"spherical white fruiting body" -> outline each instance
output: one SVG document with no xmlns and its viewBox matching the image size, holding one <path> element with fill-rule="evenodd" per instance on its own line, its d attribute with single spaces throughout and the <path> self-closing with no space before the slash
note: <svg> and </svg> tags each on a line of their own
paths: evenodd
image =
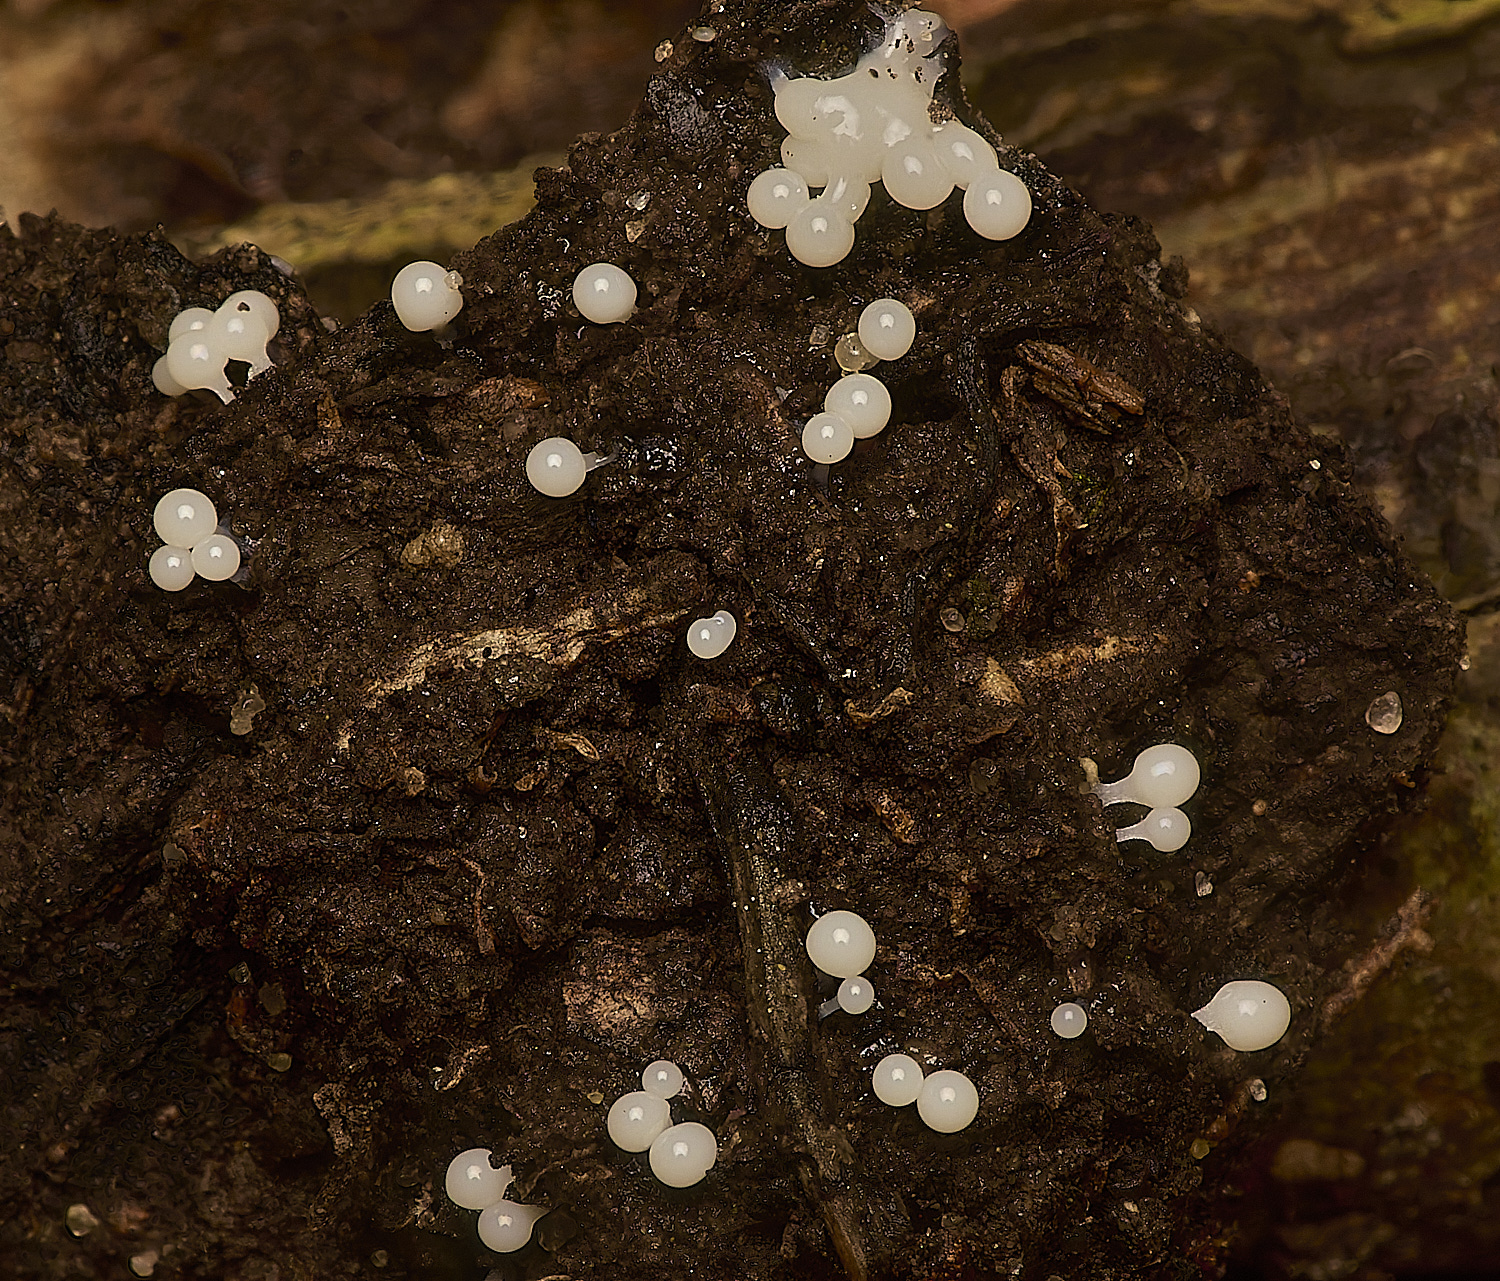
<svg viewBox="0 0 1500 1281">
<path fill-rule="evenodd" d="M 963 201 L 965 216 L 970 225 L 979 235 L 992 240 L 1006 240 L 1018 235 L 1029 222 L 1032 212 L 1031 193 L 1022 180 L 1008 171 L 996 169 L 971 176 Z"/>
<path fill-rule="evenodd" d="M 684 1081 L 684 1074 L 676 1064 L 666 1060 L 659 1060 L 650 1064 L 641 1074 L 642 1087 L 645 1092 L 667 1101 L 674 1097 L 681 1091 Z"/>
<path fill-rule="evenodd" d="M 230 295 L 218 308 L 218 313 L 234 312 L 252 314 L 265 330 L 269 339 L 275 337 L 280 329 L 280 313 L 273 300 L 263 292 L 256 290 L 243 290 Z"/>
<path fill-rule="evenodd" d="M 507 1253 L 519 1250 L 529 1242 L 536 1221 L 548 1211 L 542 1207 L 523 1205 L 507 1200 L 502 1200 L 483 1209 L 478 1218 L 478 1235 L 485 1246 L 497 1252 Z"/>
<path fill-rule="evenodd" d="M 166 591 L 179 591 L 185 589 L 192 582 L 195 575 L 192 563 L 192 553 L 188 548 L 168 545 L 157 548 L 150 558 L 148 564 L 148 574 L 155 585 Z"/>
<path fill-rule="evenodd" d="M 751 183 L 747 195 L 747 207 L 752 217 L 762 226 L 773 229 L 784 228 L 811 200 L 807 184 L 802 175 L 783 168 L 772 168 L 758 175 Z"/>
<path fill-rule="evenodd" d="M 205 308 L 193 307 L 179 312 L 170 323 L 168 336 L 169 344 L 183 333 L 191 331 L 202 331 L 211 322 L 215 313 Z"/>
<path fill-rule="evenodd" d="M 649 1162 L 654 1175 L 668 1186 L 682 1188 L 698 1184 L 717 1159 L 717 1138 L 707 1127 L 695 1122 L 686 1122 L 666 1128 L 650 1145 Z"/>
<path fill-rule="evenodd" d="M 874 988 L 869 979 L 861 975 L 842 979 L 837 994 L 838 1006 L 847 1014 L 858 1015 L 866 1013 L 874 1003 L 875 995 Z"/>
<path fill-rule="evenodd" d="M 793 217 L 786 229 L 787 247 L 794 257 L 806 265 L 816 267 L 831 266 L 843 260 L 854 246 L 853 223 L 839 204 L 820 198 L 812 201 Z"/>
<path fill-rule="evenodd" d="M 921 1093 L 924 1077 L 920 1064 L 910 1056 L 898 1053 L 885 1056 L 875 1067 L 872 1077 L 872 1089 L 878 1099 L 891 1106 L 905 1106 L 916 1101 Z"/>
<path fill-rule="evenodd" d="M 209 337 L 207 330 L 186 330 L 170 342 L 167 354 L 167 368 L 172 378 L 183 388 L 211 390 L 226 404 L 234 398 L 225 373 L 226 356 L 220 353 Z"/>
<path fill-rule="evenodd" d="M 272 363 L 266 350 L 270 335 L 258 315 L 248 309 L 242 310 L 220 308 L 204 331 L 208 341 L 224 359 L 243 361 L 251 365 L 250 377 L 272 368 Z"/>
<path fill-rule="evenodd" d="M 954 1133 L 971 1124 L 977 1114 L 979 1103 L 977 1090 L 971 1080 L 961 1072 L 950 1070 L 941 1070 L 926 1077 L 917 1099 L 918 1112 L 921 1119 L 929 1128 L 942 1133 Z"/>
<path fill-rule="evenodd" d="M 938 153 L 929 136 L 914 134 L 886 151 L 883 159 L 882 180 L 889 195 L 903 206 L 918 210 L 930 209 L 942 203 L 952 192 L 955 184 L 948 170 L 940 161 Z"/>
<path fill-rule="evenodd" d="M 808 457 L 817 463 L 832 464 L 843 461 L 852 450 L 855 438 L 853 427 L 841 415 L 825 411 L 811 417 L 802 432 L 802 446 Z"/>
<path fill-rule="evenodd" d="M 884 361 L 899 359 L 909 351 L 915 337 L 916 329 L 914 316 L 905 304 L 893 298 L 882 298 L 871 303 L 862 311 L 858 324 L 858 334 L 862 344 L 871 354 Z"/>
<path fill-rule="evenodd" d="M 1267 1048 L 1279 1040 L 1287 1030 L 1291 1015 L 1289 1001 L 1279 989 L 1268 983 L 1256 980 L 1236 980 L 1224 984 L 1210 1001 L 1192 1015 L 1208 1030 L 1216 1033 L 1234 1050 L 1246 1052 Z"/>
<path fill-rule="evenodd" d="M 401 323 L 409 330 L 416 332 L 430 331 L 444 326 L 456 316 L 463 306 L 463 295 L 450 281 L 450 273 L 437 263 L 426 260 L 409 263 L 397 273 L 391 288 L 391 299 Z"/>
<path fill-rule="evenodd" d="M 180 488 L 169 492 L 159 500 L 154 510 L 153 523 L 156 534 L 167 545 L 190 549 L 213 533 L 217 526 L 218 518 L 214 505 L 202 492 L 189 488 Z"/>
<path fill-rule="evenodd" d="M 582 484 L 588 469 L 586 458 L 575 442 L 563 437 L 545 438 L 532 448 L 528 455 L 525 467 L 528 480 L 539 492 L 552 497 L 562 497 L 574 493 Z"/>
<path fill-rule="evenodd" d="M 1186 749 L 1177 744 L 1165 743 L 1151 747 L 1138 754 L 1130 773 L 1126 778 L 1113 783 L 1099 783 L 1093 789 L 1105 806 L 1123 802 L 1134 802 L 1154 809 L 1179 807 L 1195 793 L 1200 781 L 1200 769 L 1195 757 Z"/>
<path fill-rule="evenodd" d="M 490 1163 L 491 1149 L 474 1148 L 463 1151 L 453 1158 L 446 1170 L 445 1189 L 448 1197 L 455 1205 L 468 1210 L 482 1210 L 502 1199 L 512 1181 L 511 1167 L 507 1165 L 497 1169 Z"/>
<path fill-rule="evenodd" d="M 607 1115 L 606 1126 L 610 1139 L 621 1149 L 630 1152 L 646 1151 L 670 1123 L 670 1109 L 665 1099 L 643 1090 L 628 1093 L 616 1100 Z"/>
<path fill-rule="evenodd" d="M 1137 824 L 1115 830 L 1116 840 L 1121 843 L 1136 839 L 1148 841 L 1158 852 L 1174 852 L 1184 846 L 1191 834 L 1191 823 L 1186 814 L 1178 808 L 1157 808 L 1152 810 Z"/>
<path fill-rule="evenodd" d="M 825 396 L 824 411 L 835 414 L 848 423 L 856 439 L 870 438 L 878 434 L 889 422 L 892 405 L 889 391 L 880 379 L 865 373 L 853 373 L 839 378 Z"/>
<path fill-rule="evenodd" d="M 806 937 L 805 947 L 814 965 L 831 977 L 850 978 L 863 974 L 874 958 L 876 941 L 873 931 L 865 919 L 852 911 L 839 910 L 826 913 L 812 924 Z"/>
<path fill-rule="evenodd" d="M 956 121 L 949 121 L 934 132 L 932 140 L 938 159 L 958 187 L 966 189 L 975 178 L 998 170 L 998 159 L 992 146 L 981 135 Z"/>
<path fill-rule="evenodd" d="M 1087 1012 L 1079 1005 L 1072 1002 L 1064 1002 L 1055 1007 L 1050 1016 L 1050 1024 L 1054 1033 L 1063 1039 L 1073 1039 L 1081 1035 L 1088 1025 Z"/>
<path fill-rule="evenodd" d="M 634 312 L 638 294 L 635 282 L 623 269 L 611 263 L 596 262 L 582 269 L 575 278 L 572 290 L 575 306 L 584 318 L 598 324 L 620 323 L 628 319 Z"/>
<path fill-rule="evenodd" d="M 238 544 L 230 537 L 215 533 L 195 544 L 191 551 L 192 567 L 198 575 L 209 581 L 224 581 L 233 576 L 239 569 L 241 558 Z"/>
<path fill-rule="evenodd" d="M 688 629 L 687 644 L 694 656 L 703 660 L 711 660 L 720 656 L 727 650 L 737 634 L 737 621 L 728 611 L 720 610 L 710 617 L 697 619 Z"/>
</svg>

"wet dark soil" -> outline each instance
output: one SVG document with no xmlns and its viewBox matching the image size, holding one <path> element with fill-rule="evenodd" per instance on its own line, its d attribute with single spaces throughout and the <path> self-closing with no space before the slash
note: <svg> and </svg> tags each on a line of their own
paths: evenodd
<svg viewBox="0 0 1500 1281">
<path fill-rule="evenodd" d="M 1001 149 L 1036 197 L 1032 225 L 1003 245 L 977 240 L 953 202 L 921 215 L 874 195 L 849 260 L 823 272 L 801 267 L 743 212 L 743 189 L 778 153 L 765 61 L 831 73 L 879 30 L 864 4 L 729 2 L 709 43 L 679 38 L 626 129 L 581 140 L 565 168 L 541 175 L 536 212 L 459 257 L 466 303 L 450 343 L 404 331 L 387 304 L 330 333 L 292 280 L 249 247 L 194 265 L 164 241 L 31 218 L 0 238 L 0 696 L 4 696 L 0 1247 L 17 1276 L 120 1276 L 126 1257 L 156 1254 L 156 1276 L 724 1277 L 1215 1276 L 1226 1246 L 1201 1157 L 1244 1142 L 1293 1077 L 1358 951 L 1342 889 L 1383 818 L 1414 801 L 1463 649 L 1461 627 L 1353 485 L 1339 445 L 1310 438 L 1252 367 L 1189 313 L 1145 223 L 1095 211 L 1026 153 Z M 174 313 L 263 288 L 283 310 L 277 366 L 227 405 L 155 394 L 149 376 Z M 869 300 L 889 294 L 916 312 L 917 345 L 880 370 L 895 399 L 893 425 L 825 474 L 800 453 L 799 430 L 838 373 L 832 350 Z M 716 1130 L 720 1161 L 702 1186 L 672 1193 L 604 1137 L 604 1111 L 659 1056 L 682 1063 L 690 1084 L 673 1111 Z M 1141 809 L 1103 811 L 1085 787 L 1087 761 L 1111 779 L 1164 739 L 1189 745 L 1203 765 L 1190 845 L 1174 856 L 1112 839 Z M 154 500 L 179 483 L 205 488 L 247 549 L 248 579 L 162 594 L 145 577 Z M 521 1197 L 552 1207 L 526 1252 L 491 1256 L 441 1191 L 448 1158 L 477 1144 L 515 1162 Z M 799 943 L 813 913 L 855 908 L 876 927 L 875 1010 L 818 1021 L 819 990 Z M 870 1097 L 868 1069 L 893 1049 L 969 1073 L 982 1095 L 975 1125 L 942 1137 Z M 1291 998 L 1292 1028 L 1271 1050 L 1237 1055 L 1188 1016 L 1230 978 L 1268 978 Z M 570 499 L 542 499 L 523 477 L 526 451 L 551 434 L 612 456 Z M 641 305 L 627 325 L 592 326 L 571 305 L 573 275 L 601 258 L 631 272 Z M 722 607 L 740 619 L 735 645 L 709 664 L 687 653 L 686 624 Z M 1046 1021 L 1064 998 L 1089 1008 L 1089 1031 L 1064 1043 Z M 1365 709 L 1392 690 L 1405 708 L 1398 733 L 1372 732 Z M 948 76 L 938 101 L 981 129 Z"/>
</svg>

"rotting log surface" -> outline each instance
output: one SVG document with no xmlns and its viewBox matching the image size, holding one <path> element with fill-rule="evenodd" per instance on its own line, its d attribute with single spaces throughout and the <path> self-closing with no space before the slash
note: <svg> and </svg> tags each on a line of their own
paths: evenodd
<svg viewBox="0 0 1500 1281">
<path fill-rule="evenodd" d="M 19 1276 L 118 1275 L 122 1255 L 157 1251 L 175 1276 L 338 1275 L 384 1251 L 382 1275 L 666 1277 L 1185 1275 L 1216 1272 L 1224 1248 L 1191 1144 L 1241 1141 L 1250 1080 L 1278 1088 L 1305 1056 L 1345 958 L 1369 948 L 1343 925 L 1339 887 L 1372 825 L 1402 804 L 1438 734 L 1463 639 L 1452 614 L 1396 548 L 1330 442 L 1312 443 L 1250 365 L 1185 315 L 1145 224 L 1095 212 L 1026 154 L 1001 150 L 1037 197 L 1033 224 L 1013 243 L 978 242 L 950 203 L 921 215 L 873 197 L 850 259 L 827 272 L 802 269 L 742 212 L 743 189 L 779 146 L 763 60 L 829 74 L 876 34 L 865 5 L 736 3 L 713 15 L 713 43 L 679 39 L 625 130 L 587 139 L 539 182 L 537 210 L 459 258 L 467 300 L 452 347 L 405 333 L 386 304 L 334 334 L 256 250 L 191 264 L 165 243 L 31 218 L 0 238 L 0 401 L 4 414 L 0 602 L 5 784 L 0 1248 Z M 890 366 L 895 424 L 821 481 L 799 451 L 798 430 L 836 375 L 831 348 L 869 299 L 891 294 L 914 306 L 918 345 Z M 284 313 L 278 367 L 227 406 L 155 395 L 148 376 L 174 312 L 250 286 L 272 293 Z M 672 1194 L 603 1138 L 603 1110 L 657 1056 L 681 1061 L 691 1084 L 678 1109 L 717 1130 L 720 1162 L 702 1188 Z M 1125 845 L 1083 787 L 1082 757 L 1117 777 L 1145 745 L 1185 741 L 1204 763 L 1191 844 L 1175 857 Z M 197 481 L 249 545 L 250 581 L 160 594 L 144 576 L 155 497 Z M 528 1252 L 499 1261 L 440 1192 L 448 1157 L 476 1143 L 515 1161 L 521 1196 L 554 1207 Z M 817 1023 L 815 983 L 796 947 L 810 910 L 859 909 L 877 928 L 876 1011 Z M 969 1072 L 983 1099 L 975 1126 L 944 1138 L 868 1097 L 868 1068 L 896 1047 Z M 1269 1052 L 1234 1055 L 1188 1017 L 1225 979 L 1270 977 L 1293 1001 L 1292 1031 Z M 570 500 L 543 500 L 523 480 L 525 451 L 552 433 L 617 455 Z M 632 272 L 643 306 L 626 326 L 585 325 L 567 296 L 576 270 L 604 258 Z M 720 607 L 741 619 L 731 651 L 709 665 L 686 654 L 686 622 Z M 1047 1030 L 1051 1005 L 1077 997 L 1090 1007 L 1089 1033 L 1067 1044 Z M 1363 713 L 1387 689 L 1404 700 L 1401 732 L 1376 736 Z M 267 705 L 238 736 L 230 716 L 252 685 Z M 74 1202 L 104 1222 L 77 1240 L 63 1226 Z M 973 122 L 949 76 L 938 102 Z"/>
</svg>

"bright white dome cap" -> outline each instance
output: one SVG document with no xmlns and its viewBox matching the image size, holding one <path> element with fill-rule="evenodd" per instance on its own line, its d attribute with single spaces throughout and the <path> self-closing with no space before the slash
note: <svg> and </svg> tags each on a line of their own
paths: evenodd
<svg viewBox="0 0 1500 1281">
<path fill-rule="evenodd" d="M 786 235 L 788 251 L 801 262 L 812 267 L 827 267 L 843 261 L 854 245 L 854 224 L 835 203 L 820 198 L 809 203 L 787 224 Z"/>
<path fill-rule="evenodd" d="M 825 411 L 811 417 L 802 432 L 802 446 L 808 457 L 817 463 L 830 464 L 841 462 L 852 451 L 855 435 L 853 428 L 841 415 Z"/>
<path fill-rule="evenodd" d="M 861 342 L 868 351 L 882 361 L 895 360 L 907 354 L 915 338 L 916 328 L 914 316 L 905 304 L 893 298 L 882 298 L 871 303 L 862 311 L 858 324 L 858 334 Z"/>
<path fill-rule="evenodd" d="M 1267 1048 L 1279 1040 L 1287 1030 L 1291 1015 L 1289 1001 L 1279 989 L 1268 983 L 1255 980 L 1237 980 L 1224 984 L 1208 1004 L 1192 1014 L 1208 1030 L 1216 1033 L 1234 1050 L 1246 1052 Z"/>
<path fill-rule="evenodd" d="M 582 484 L 587 472 L 587 463 L 579 447 L 568 438 L 555 437 L 542 440 L 529 451 L 526 463 L 526 471 L 529 482 L 541 493 L 555 498 L 573 494 Z"/>
<path fill-rule="evenodd" d="M 881 380 L 867 373 L 855 373 L 843 377 L 836 381 L 825 397 L 824 409 L 846 421 L 857 439 L 869 438 L 878 434 L 889 422 L 892 405 L 889 391 Z"/>
<path fill-rule="evenodd" d="M 1174 852 L 1183 847 L 1191 835 L 1191 824 L 1187 815 L 1178 808 L 1154 808 L 1140 822 L 1128 827 L 1117 829 L 1115 834 L 1117 842 L 1138 839 L 1148 841 L 1158 852 Z"/>
<path fill-rule="evenodd" d="M 901 205 L 916 210 L 930 209 L 942 203 L 953 190 L 955 183 L 948 170 L 941 162 L 930 137 L 917 133 L 887 149 L 882 160 L 882 180 L 888 194 Z"/>
<path fill-rule="evenodd" d="M 853 1015 L 859 1015 L 868 1011 L 873 1004 L 875 997 L 873 985 L 868 978 L 861 975 L 844 978 L 839 987 L 836 998 L 839 1006 L 844 1012 Z"/>
<path fill-rule="evenodd" d="M 781 143 L 781 154 L 784 167 L 801 176 L 810 187 L 821 187 L 828 183 L 830 175 L 829 167 L 831 159 L 826 148 L 815 140 L 793 136 L 789 136 Z"/>
<path fill-rule="evenodd" d="M 950 121 L 937 129 L 931 138 L 939 161 L 959 188 L 967 188 L 974 178 L 998 171 L 998 158 L 992 146 L 977 132 L 955 121 Z"/>
<path fill-rule="evenodd" d="M 280 313 L 273 300 L 263 292 L 256 290 L 243 290 L 230 295 L 218 308 L 218 314 L 237 313 L 253 315 L 265 329 L 268 337 L 275 337 L 280 327 Z"/>
<path fill-rule="evenodd" d="M 189 586 L 195 575 L 192 563 L 192 552 L 186 548 L 168 545 L 157 548 L 150 558 L 148 564 L 148 574 L 156 586 L 167 591 L 180 591 Z"/>
<path fill-rule="evenodd" d="M 1081 1035 L 1088 1025 L 1087 1012 L 1079 1005 L 1072 1002 L 1066 1002 L 1058 1005 L 1052 1012 L 1050 1019 L 1051 1028 L 1056 1035 L 1065 1039 L 1073 1039 Z"/>
<path fill-rule="evenodd" d="M 485 1246 L 497 1252 L 506 1253 L 517 1251 L 529 1243 L 535 1222 L 548 1211 L 543 1207 L 523 1205 L 506 1200 L 502 1200 L 483 1209 L 478 1220 L 478 1235 Z"/>
<path fill-rule="evenodd" d="M 807 183 L 801 175 L 784 168 L 772 168 L 758 175 L 750 185 L 747 196 L 747 206 L 752 217 L 762 226 L 774 229 L 784 228 L 811 200 Z"/>
<path fill-rule="evenodd" d="M 687 1122 L 666 1128 L 650 1145 L 649 1160 L 653 1173 L 663 1183 L 671 1187 L 682 1188 L 694 1185 L 701 1181 L 715 1162 L 717 1155 L 717 1139 L 711 1130 L 697 1122 Z"/>
<path fill-rule="evenodd" d="M 211 581 L 223 581 L 232 577 L 239 569 L 241 558 L 239 547 L 233 539 L 221 534 L 213 534 L 198 543 L 191 549 L 192 568 L 200 576 Z"/>
<path fill-rule="evenodd" d="M 179 312 L 172 321 L 169 327 L 169 343 L 185 332 L 203 330 L 211 321 L 215 313 L 205 308 L 193 307 Z"/>
<path fill-rule="evenodd" d="M 221 308 L 203 332 L 216 351 L 225 358 L 245 362 L 251 365 L 251 378 L 273 367 L 266 350 L 269 334 L 260 318 L 250 310 L 226 310 Z"/>
<path fill-rule="evenodd" d="M 684 1081 L 684 1074 L 675 1063 L 665 1060 L 658 1060 L 649 1065 L 641 1074 L 642 1087 L 645 1092 L 664 1100 L 673 1098 L 681 1091 Z"/>
<path fill-rule="evenodd" d="M 1007 240 L 1019 234 L 1029 222 L 1032 211 L 1032 197 L 1024 182 L 1011 172 L 999 169 L 973 176 L 966 190 L 963 205 L 965 216 L 972 229 L 982 236 L 992 240 Z"/>
<path fill-rule="evenodd" d="M 152 382 L 156 389 L 164 395 L 176 397 L 184 394 L 188 389 L 184 387 L 173 378 L 170 371 L 168 360 L 168 356 L 164 354 L 154 364 L 152 370 Z"/>
<path fill-rule="evenodd" d="M 1179 745 L 1167 743 L 1153 746 L 1139 753 L 1128 777 L 1113 783 L 1096 785 L 1094 790 L 1105 806 L 1122 802 L 1134 802 L 1154 809 L 1179 807 L 1194 794 L 1200 782 L 1200 768 L 1193 754 Z"/>
<path fill-rule="evenodd" d="M 171 341 L 167 354 L 167 368 L 172 378 L 183 388 L 212 390 L 226 404 L 234 397 L 225 372 L 226 357 L 211 340 L 206 328 L 202 330 L 187 330 Z"/>
<path fill-rule="evenodd" d="M 618 323 L 627 320 L 634 311 L 637 299 L 637 285 L 626 272 L 614 264 L 599 262 L 585 267 L 575 278 L 572 291 L 575 305 L 584 318 L 598 324 Z"/>
<path fill-rule="evenodd" d="M 899 1053 L 885 1056 L 875 1067 L 872 1078 L 872 1088 L 877 1098 L 888 1105 L 899 1107 L 915 1102 L 921 1093 L 924 1077 L 920 1064 L 912 1057 Z"/>
<path fill-rule="evenodd" d="M 606 1128 L 611 1140 L 623 1150 L 631 1152 L 645 1151 L 670 1123 L 670 1109 L 665 1099 L 643 1090 L 627 1093 L 616 1100 L 607 1115 Z"/>
<path fill-rule="evenodd" d="M 849 978 L 863 974 L 873 960 L 876 948 L 876 938 L 868 923 L 855 912 L 839 910 L 829 912 L 814 922 L 808 931 L 805 944 L 807 952 L 814 965 L 827 974 L 839 978 Z"/>
<path fill-rule="evenodd" d="M 449 282 L 449 271 L 435 262 L 424 260 L 408 264 L 398 272 L 391 285 L 391 299 L 401 323 L 412 332 L 430 331 L 446 324 L 458 314 L 464 304 L 461 292 Z"/>
<path fill-rule="evenodd" d="M 202 492 L 189 488 L 181 488 L 168 492 L 158 503 L 154 511 L 153 523 L 156 534 L 168 545 L 190 549 L 213 533 L 219 521 L 214 505 Z"/>
<path fill-rule="evenodd" d="M 507 1165 L 497 1169 L 490 1163 L 491 1149 L 474 1148 L 463 1151 L 453 1158 L 447 1169 L 444 1188 L 450 1200 L 462 1209 L 481 1210 L 501 1200 L 512 1181 L 511 1167 Z"/>
<path fill-rule="evenodd" d="M 688 629 L 687 638 L 688 647 L 695 657 L 704 660 L 715 659 L 725 652 L 737 634 L 737 621 L 728 611 L 720 610 L 710 617 L 697 619 Z"/>
<path fill-rule="evenodd" d="M 976 1088 L 970 1079 L 962 1073 L 951 1070 L 940 1070 L 926 1077 L 917 1099 L 918 1112 L 921 1119 L 929 1128 L 942 1133 L 953 1133 L 967 1127 L 977 1115 L 979 1100 Z"/>
</svg>

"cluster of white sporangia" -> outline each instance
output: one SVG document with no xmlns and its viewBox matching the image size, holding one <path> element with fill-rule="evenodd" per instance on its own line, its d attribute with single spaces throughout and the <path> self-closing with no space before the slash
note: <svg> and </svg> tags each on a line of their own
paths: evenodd
<svg viewBox="0 0 1500 1281">
<path fill-rule="evenodd" d="M 641 1075 L 642 1089 L 621 1095 L 612 1105 L 606 1119 L 606 1130 L 616 1146 L 629 1153 L 647 1152 L 649 1165 L 656 1178 L 669 1187 L 684 1188 L 700 1183 L 717 1160 L 717 1138 L 708 1127 L 694 1120 L 672 1124 L 669 1101 L 680 1093 L 686 1080 L 679 1066 L 667 1060 L 659 1060 L 648 1065 Z"/>
<path fill-rule="evenodd" d="M 214 312 L 197 306 L 178 313 L 170 324 L 168 352 L 155 363 L 152 372 L 153 383 L 162 394 L 176 397 L 195 389 L 211 390 L 226 404 L 234 397 L 226 372 L 230 360 L 249 363 L 251 379 L 273 367 L 267 351 L 268 342 L 279 332 L 280 318 L 276 304 L 261 291 L 247 290 L 231 294 Z"/>
<path fill-rule="evenodd" d="M 790 134 L 781 147 L 783 166 L 761 173 L 752 183 L 747 198 L 750 214 L 765 228 L 785 228 L 787 247 L 794 257 L 808 266 L 827 267 L 842 261 L 854 246 L 854 225 L 869 203 L 871 182 L 881 181 L 892 200 L 911 209 L 926 210 L 942 204 L 956 187 L 964 190 L 963 207 L 967 223 L 984 238 L 1003 241 L 1017 235 L 1031 218 L 1031 192 L 1015 174 L 1000 168 L 994 148 L 978 133 L 954 120 L 935 126 L 931 118 L 932 91 L 945 68 L 939 49 L 949 29 L 936 14 L 912 9 L 892 22 L 885 43 L 861 59 L 853 71 L 833 79 L 780 76 L 774 83 L 776 116 Z M 824 188 L 815 198 L 810 188 Z"/>
<path fill-rule="evenodd" d="M 463 1151 L 453 1158 L 446 1171 L 445 1189 L 450 1200 L 460 1208 L 479 1211 L 478 1234 L 482 1242 L 493 1251 L 507 1253 L 519 1250 L 530 1240 L 534 1224 L 547 1213 L 547 1208 L 520 1204 L 505 1198 L 513 1179 L 512 1166 L 493 1167 L 490 1149 L 476 1148 Z"/>
</svg>

